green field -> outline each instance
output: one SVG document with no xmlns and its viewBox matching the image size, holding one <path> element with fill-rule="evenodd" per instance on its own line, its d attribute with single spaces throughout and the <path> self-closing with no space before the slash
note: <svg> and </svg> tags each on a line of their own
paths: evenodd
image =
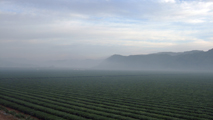
<svg viewBox="0 0 213 120">
<path fill-rule="evenodd" d="M 54 70 L 48 71 L 41 71 L 0 71 L 0 104 L 20 111 L 40 119 L 49 120 L 62 120 L 67 119 L 72 120 L 82 120 L 86 119 L 99 120 L 130 120 L 139 119 L 144 120 L 165 119 L 169 120 L 174 119 L 209 120 L 213 120 L 213 75 L 209 73 L 197 73 L 153 72 L 103 71 L 72 71 L 64 70 L 58 71 Z"/>
</svg>

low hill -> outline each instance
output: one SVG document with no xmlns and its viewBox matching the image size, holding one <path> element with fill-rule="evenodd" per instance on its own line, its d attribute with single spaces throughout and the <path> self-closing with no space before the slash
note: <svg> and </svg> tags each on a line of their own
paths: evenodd
<svg viewBox="0 0 213 120">
<path fill-rule="evenodd" d="M 145 55 L 133 55 L 127 56 L 117 55 L 113 55 L 102 62 L 97 68 L 100 69 L 120 70 L 191 70 L 199 71 L 198 70 L 206 71 L 213 70 L 213 49 L 210 50 L 205 52 L 206 51 L 200 51 L 196 50 L 183 52 L 174 53 L 176 52 L 164 52 L 151 54 Z"/>
</svg>

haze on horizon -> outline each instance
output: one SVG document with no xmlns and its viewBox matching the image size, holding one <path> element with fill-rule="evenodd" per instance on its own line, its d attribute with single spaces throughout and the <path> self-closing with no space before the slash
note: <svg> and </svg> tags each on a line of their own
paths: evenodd
<svg viewBox="0 0 213 120">
<path fill-rule="evenodd" d="M 206 51 L 212 48 L 213 44 L 213 0 L 140 0 L 83 0 L 79 1 L 75 0 L 0 0 L 0 61 L 9 60 L 22 61 L 54 61 L 73 60 L 96 59 L 103 59 L 115 54 L 127 55 L 146 54 L 160 52 L 180 52 L 194 50 L 202 50 Z"/>
</svg>

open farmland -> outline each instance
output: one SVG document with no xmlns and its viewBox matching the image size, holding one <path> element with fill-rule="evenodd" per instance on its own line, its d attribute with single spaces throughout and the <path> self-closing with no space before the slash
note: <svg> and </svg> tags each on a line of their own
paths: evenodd
<svg viewBox="0 0 213 120">
<path fill-rule="evenodd" d="M 184 73 L 162 72 L 143 72 L 95 71 L 46 71 L 1 71 L 0 76 L 0 105 L 12 108 L 40 119 L 49 120 L 61 120 L 65 119 L 82 120 L 86 119 L 101 120 L 128 120 L 141 119 L 146 120 L 153 119 L 180 119 L 203 120 L 208 120 L 213 119 L 213 75 L 208 73 Z"/>
</svg>

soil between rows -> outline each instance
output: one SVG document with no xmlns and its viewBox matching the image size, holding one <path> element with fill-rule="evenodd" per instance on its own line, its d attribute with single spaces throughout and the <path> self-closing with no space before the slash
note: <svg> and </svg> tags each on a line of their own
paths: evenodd
<svg viewBox="0 0 213 120">
<path fill-rule="evenodd" d="M 19 119 L 9 114 L 8 114 L 1 110 L 0 113 L 0 120 L 19 120 Z"/>
<path fill-rule="evenodd" d="M 0 120 L 21 120 L 12 115 L 5 112 L 6 111 L 0 110 Z M 26 116 L 28 116 L 30 115 L 25 114 L 21 112 L 11 108 L 5 107 L 7 110 L 11 111 L 15 111 L 16 113 L 20 113 Z M 35 120 L 39 120 L 39 119 L 32 116 L 29 117 L 33 118 Z M 4 107 L 4 106 L 3 105 L 3 107 Z"/>
</svg>

